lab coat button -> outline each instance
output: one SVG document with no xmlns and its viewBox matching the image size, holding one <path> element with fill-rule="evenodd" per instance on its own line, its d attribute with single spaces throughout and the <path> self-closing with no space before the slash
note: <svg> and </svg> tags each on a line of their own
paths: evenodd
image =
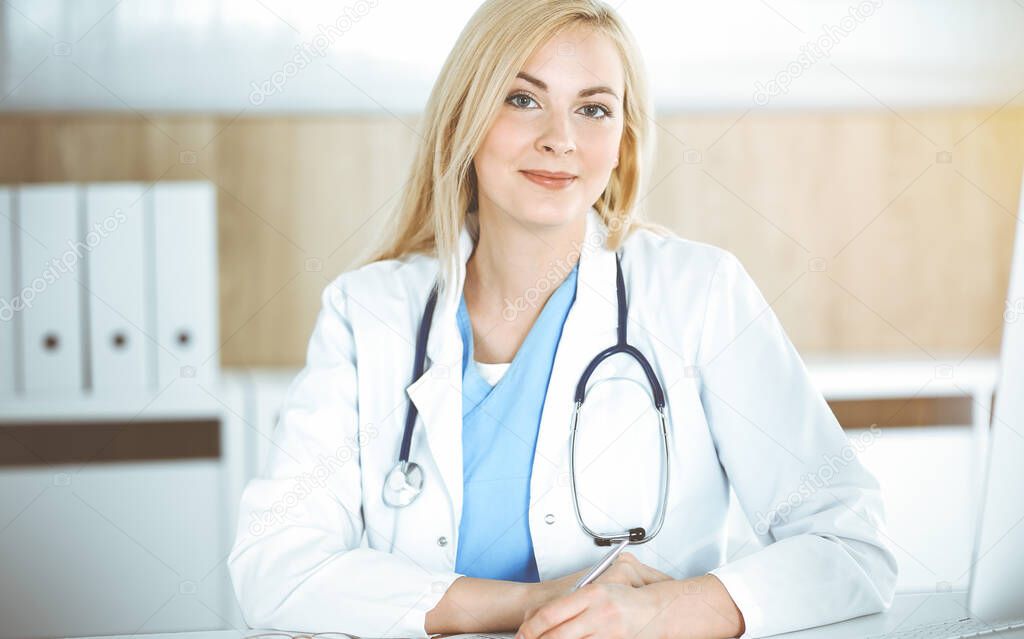
<svg viewBox="0 0 1024 639">
<path fill-rule="evenodd" d="M 549 513 L 545 516 L 544 520 L 547 524 L 551 525 L 555 522 L 555 518 L 554 514 Z"/>
<path fill-rule="evenodd" d="M 442 547 L 446 546 L 448 542 L 447 538 L 444 536 L 440 536 L 437 540 L 437 544 Z"/>
</svg>

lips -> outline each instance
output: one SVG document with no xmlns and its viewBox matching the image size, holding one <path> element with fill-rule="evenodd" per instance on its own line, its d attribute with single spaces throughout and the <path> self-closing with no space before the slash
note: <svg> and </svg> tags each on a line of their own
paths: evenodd
<svg viewBox="0 0 1024 639">
<path fill-rule="evenodd" d="M 544 177 L 551 178 L 570 178 L 575 177 L 575 174 L 564 172 L 554 172 L 542 170 L 522 170 L 525 172 Z"/>
<path fill-rule="evenodd" d="M 521 173 L 528 179 L 536 184 L 553 189 L 558 189 L 566 187 L 573 183 L 577 177 L 573 174 L 564 172 L 554 172 L 538 170 L 522 170 Z"/>
</svg>

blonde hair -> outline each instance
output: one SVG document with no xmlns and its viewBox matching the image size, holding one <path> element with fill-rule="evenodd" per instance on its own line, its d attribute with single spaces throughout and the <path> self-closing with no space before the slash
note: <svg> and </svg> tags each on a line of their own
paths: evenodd
<svg viewBox="0 0 1024 639">
<path fill-rule="evenodd" d="M 564 29 L 582 23 L 609 37 L 618 48 L 624 69 L 623 128 L 618 166 L 612 171 L 606 188 L 594 206 L 609 230 L 605 247 L 616 251 L 632 230 L 643 227 L 665 235 L 669 229 L 640 220 L 636 211 L 654 143 L 647 83 L 639 50 L 621 18 L 601 0 L 488 0 L 472 15 L 447 58 L 430 95 L 424 115 L 426 130 L 416 156 L 385 243 L 368 262 L 401 258 L 414 253 L 438 256 L 443 287 L 453 281 L 457 266 L 459 234 L 467 221 L 474 240 L 479 239 L 476 215 L 466 216 L 477 208 L 477 187 L 472 161 L 505 99 L 505 92 L 535 49 Z"/>
</svg>

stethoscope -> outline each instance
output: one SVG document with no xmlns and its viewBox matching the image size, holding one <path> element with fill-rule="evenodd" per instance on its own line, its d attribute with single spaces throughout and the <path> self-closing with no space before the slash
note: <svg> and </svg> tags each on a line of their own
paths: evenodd
<svg viewBox="0 0 1024 639">
<path fill-rule="evenodd" d="M 575 404 L 571 420 L 569 449 L 570 483 L 576 517 L 580 526 L 599 546 L 641 544 L 654 538 L 663 525 L 668 501 L 669 465 L 668 421 L 666 416 L 664 390 L 651 365 L 644 355 L 627 341 L 627 307 L 624 280 L 618 253 L 616 253 L 616 281 L 618 314 L 617 343 L 599 353 L 589 364 L 578 382 L 575 392 Z M 646 376 L 660 424 L 663 458 L 659 504 L 651 530 L 640 527 L 631 528 L 622 532 L 598 532 L 586 525 L 580 513 L 575 471 L 575 443 L 580 414 L 587 390 L 587 383 L 598 366 L 607 358 L 619 353 L 628 355 L 637 361 Z M 414 426 L 418 414 L 415 405 L 410 400 L 398 461 L 392 470 L 386 476 L 382 492 L 383 501 L 389 506 L 397 508 L 408 506 L 422 493 L 424 476 L 421 466 L 408 460 Z M 413 380 L 419 379 L 423 373 L 427 340 L 437 299 L 438 289 L 436 283 L 428 299 L 417 335 Z"/>
</svg>

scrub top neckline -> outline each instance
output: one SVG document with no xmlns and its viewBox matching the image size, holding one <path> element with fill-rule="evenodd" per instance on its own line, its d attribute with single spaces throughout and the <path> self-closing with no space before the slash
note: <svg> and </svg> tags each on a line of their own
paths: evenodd
<svg viewBox="0 0 1024 639">
<path fill-rule="evenodd" d="M 486 367 L 497 367 L 506 366 L 512 363 L 510 362 L 488 363 L 479 361 L 474 358 L 474 362 L 479 365 Z"/>
<path fill-rule="evenodd" d="M 523 341 L 519 347 L 501 378 L 493 386 L 487 383 L 479 374 L 474 366 L 466 366 L 471 362 L 476 362 L 473 358 L 473 337 L 471 324 L 468 314 L 464 293 L 461 297 L 457 314 L 457 320 L 463 340 L 464 355 L 463 377 L 469 372 L 483 388 L 484 395 L 473 409 L 475 411 L 485 404 L 491 392 L 510 379 L 521 366 L 522 354 L 526 349 L 527 345 L 536 339 L 537 329 L 549 313 L 553 312 L 558 303 L 552 303 L 556 296 L 571 294 L 575 299 L 577 273 L 579 266 L 578 260 L 573 268 L 546 301 Z M 464 388 L 464 392 L 471 389 Z M 571 291 L 566 290 L 571 286 Z"/>
<path fill-rule="evenodd" d="M 477 367 L 477 371 L 484 380 L 493 387 L 504 375 L 511 363 L 512 362 L 496 363 L 485 363 L 474 360 L 473 364 Z"/>
</svg>

